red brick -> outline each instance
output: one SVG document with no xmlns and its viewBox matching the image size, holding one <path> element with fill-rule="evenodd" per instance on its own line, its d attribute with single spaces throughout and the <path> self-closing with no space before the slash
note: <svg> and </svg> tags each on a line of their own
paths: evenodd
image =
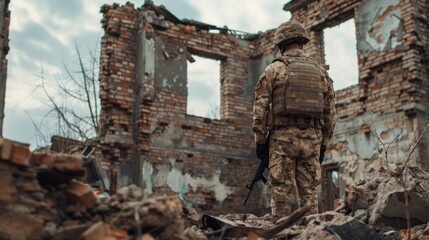
<svg viewBox="0 0 429 240">
<path fill-rule="evenodd" d="M 1 160 L 10 160 L 11 156 L 12 156 L 13 144 L 13 143 L 4 138 L 0 138 L 0 148 L 1 152 L 0 157 Z"/>
<path fill-rule="evenodd" d="M 17 144 L 14 144 L 11 160 L 12 163 L 23 166 L 29 166 L 30 164 L 30 150 L 28 145 L 24 145 L 16 143 Z"/>
<path fill-rule="evenodd" d="M 84 206 L 88 208 L 92 207 L 96 200 L 96 199 L 94 195 L 91 190 L 90 186 L 87 184 L 81 183 L 76 181 L 72 181 L 66 186 L 65 191 L 68 201 L 69 204 L 75 204 L 79 203 Z"/>
</svg>

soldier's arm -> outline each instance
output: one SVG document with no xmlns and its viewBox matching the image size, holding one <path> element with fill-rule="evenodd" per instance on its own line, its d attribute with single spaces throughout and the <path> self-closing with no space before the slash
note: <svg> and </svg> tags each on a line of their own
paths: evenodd
<svg viewBox="0 0 429 240">
<path fill-rule="evenodd" d="M 253 130 L 255 134 L 255 143 L 265 143 L 267 130 L 267 124 L 269 111 L 271 91 L 271 85 L 267 75 L 270 75 L 266 69 L 259 79 L 258 83 L 256 84 L 255 91 L 255 99 L 253 109 Z"/>
<path fill-rule="evenodd" d="M 327 90 L 324 95 L 325 104 L 324 111 L 324 124 L 322 130 L 322 146 L 327 146 L 333 134 L 336 122 L 335 96 L 335 92 L 333 86 L 333 81 L 325 71 L 326 77 L 326 82 Z"/>
</svg>

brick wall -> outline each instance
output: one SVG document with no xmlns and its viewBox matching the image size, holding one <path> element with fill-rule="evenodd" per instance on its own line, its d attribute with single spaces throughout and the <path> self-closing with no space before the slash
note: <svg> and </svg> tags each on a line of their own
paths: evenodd
<svg viewBox="0 0 429 240">
<path fill-rule="evenodd" d="M 246 194 L 245 185 L 251 178 L 258 162 L 254 154 L 253 134 L 251 128 L 254 87 L 261 73 L 277 54 L 271 41 L 273 30 L 257 35 L 234 35 L 223 29 L 216 29 L 216 34 L 210 31 L 210 25 L 185 22 L 177 19 L 164 8 L 148 4 L 136 9 L 131 3 L 124 6 L 114 5 L 101 7 L 104 17 L 102 21 L 105 32 L 102 42 L 100 81 L 100 93 L 103 106 L 101 116 L 102 122 L 99 136 L 105 167 L 110 169 L 112 181 L 118 187 L 132 183 L 142 186 L 147 194 L 179 194 L 187 207 L 196 207 L 207 213 L 221 213 L 251 211 L 261 214 L 268 212 L 269 198 L 266 187 L 259 183 L 248 202 L 246 210 L 241 206 Z M 187 115 L 187 67 L 193 55 L 219 60 L 220 68 L 220 120 Z"/>
</svg>

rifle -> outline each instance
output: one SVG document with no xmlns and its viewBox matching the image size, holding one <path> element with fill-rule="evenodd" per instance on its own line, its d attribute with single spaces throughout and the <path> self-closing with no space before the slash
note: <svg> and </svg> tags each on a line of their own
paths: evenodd
<svg viewBox="0 0 429 240">
<path fill-rule="evenodd" d="M 260 180 L 265 184 L 267 181 L 263 174 L 266 168 L 267 170 L 268 168 L 269 162 L 269 158 L 268 147 L 267 148 L 266 153 L 262 159 L 260 159 L 260 161 L 256 171 L 250 183 L 249 183 L 244 187 L 248 189 L 250 189 L 249 190 L 243 204 L 243 206 L 245 206 L 250 195 L 250 194 L 253 190 L 253 188 L 256 182 L 257 182 Z M 268 146 L 268 142 L 267 141 L 267 146 Z"/>
</svg>

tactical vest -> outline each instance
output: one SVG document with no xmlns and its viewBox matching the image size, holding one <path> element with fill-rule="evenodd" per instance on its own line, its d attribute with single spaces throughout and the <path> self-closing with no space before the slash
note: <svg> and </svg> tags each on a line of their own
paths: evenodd
<svg viewBox="0 0 429 240">
<path fill-rule="evenodd" d="M 315 59 L 304 57 L 283 57 L 277 58 L 273 61 L 280 61 L 286 64 L 287 72 L 285 79 L 282 80 L 273 91 L 272 107 L 274 116 L 305 116 L 317 118 L 323 118 L 324 101 L 323 94 L 322 75 Z"/>
</svg>

